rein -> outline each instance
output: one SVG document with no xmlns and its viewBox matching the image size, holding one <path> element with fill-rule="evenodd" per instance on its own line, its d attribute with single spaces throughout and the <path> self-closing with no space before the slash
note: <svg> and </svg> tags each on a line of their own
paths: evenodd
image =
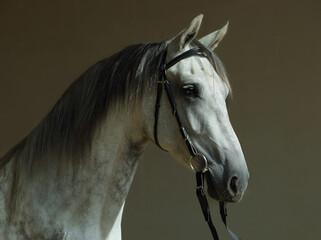
<svg viewBox="0 0 321 240">
<path fill-rule="evenodd" d="M 174 115 L 178 124 L 180 133 L 185 142 L 190 154 L 190 163 L 191 167 L 196 173 L 196 192 L 202 211 L 204 217 L 210 229 L 214 240 L 219 240 L 219 238 L 215 227 L 212 221 L 209 207 L 206 195 L 204 192 L 204 180 L 205 174 L 208 170 L 207 160 L 205 156 L 197 151 L 184 127 L 178 114 L 175 102 L 170 89 L 170 83 L 166 75 L 166 71 L 183 59 L 195 56 L 206 57 L 215 69 L 211 52 L 198 41 L 193 41 L 197 46 L 177 56 L 166 64 L 166 50 L 163 56 L 160 71 L 160 79 L 157 83 L 157 94 L 155 108 L 154 136 L 154 140 L 157 146 L 163 150 L 166 151 L 160 144 L 158 138 L 158 122 L 160 105 L 163 89 L 164 87 Z M 233 240 L 240 240 L 240 238 L 231 231 L 227 225 L 226 219 L 227 213 L 226 202 L 221 202 L 220 200 L 219 205 L 221 218 L 229 234 Z M 200 163 L 202 167 L 199 167 Z"/>
</svg>

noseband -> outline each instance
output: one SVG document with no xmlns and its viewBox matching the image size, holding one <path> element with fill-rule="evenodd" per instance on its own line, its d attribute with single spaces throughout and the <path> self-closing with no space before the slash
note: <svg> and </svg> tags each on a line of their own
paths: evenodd
<svg viewBox="0 0 321 240">
<path fill-rule="evenodd" d="M 203 154 L 198 152 L 196 148 L 193 144 L 185 128 L 184 127 L 177 111 L 176 105 L 170 89 L 170 83 L 166 75 L 167 70 L 182 60 L 193 56 L 206 57 L 210 62 L 215 70 L 215 66 L 211 51 L 209 50 L 199 42 L 194 40 L 193 42 L 197 47 L 191 49 L 177 56 L 166 64 L 166 50 L 164 53 L 160 70 L 160 80 L 157 81 L 157 94 L 155 108 L 154 137 L 154 141 L 159 148 L 166 151 L 160 144 L 158 138 L 158 124 L 160 104 L 163 90 L 164 87 L 169 101 L 174 115 L 178 124 L 180 133 L 185 142 L 190 154 L 190 166 L 195 171 L 197 184 L 196 189 L 196 193 L 205 219 L 211 231 L 214 240 L 219 240 L 218 234 L 212 221 L 207 198 L 204 192 L 204 180 L 205 174 L 208 170 L 208 163 L 206 158 Z M 239 240 L 241 239 L 229 229 L 226 222 L 227 213 L 226 202 L 219 202 L 221 218 L 233 240 Z"/>
</svg>

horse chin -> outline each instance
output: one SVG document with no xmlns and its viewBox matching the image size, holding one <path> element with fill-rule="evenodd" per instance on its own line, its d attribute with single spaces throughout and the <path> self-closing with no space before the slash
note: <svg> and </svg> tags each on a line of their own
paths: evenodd
<svg viewBox="0 0 321 240">
<path fill-rule="evenodd" d="M 212 184 L 209 184 L 208 180 L 207 182 L 207 192 L 210 197 L 215 200 L 220 201 L 219 195 L 218 194 Z"/>
</svg>

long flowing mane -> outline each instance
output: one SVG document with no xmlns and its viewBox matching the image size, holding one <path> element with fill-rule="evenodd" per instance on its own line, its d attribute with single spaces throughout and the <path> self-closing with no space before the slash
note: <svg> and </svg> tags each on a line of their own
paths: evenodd
<svg viewBox="0 0 321 240">
<path fill-rule="evenodd" d="M 90 147 L 93 134 L 101 122 L 107 115 L 108 111 L 115 102 L 122 103 L 121 106 L 127 106 L 128 101 L 136 101 L 140 99 L 144 89 L 149 89 L 154 85 L 158 76 L 162 55 L 166 48 L 166 42 L 160 43 L 138 44 L 127 47 L 121 51 L 107 58 L 96 63 L 85 72 L 76 80 L 71 85 L 49 113 L 34 130 L 0 159 L 0 168 L 6 165 L 11 158 L 19 159 L 21 167 L 25 167 L 28 172 L 32 172 L 33 167 L 40 161 L 46 161 L 46 156 L 56 156 L 57 161 L 73 161 L 72 165 L 79 165 L 80 157 Z"/>
<path fill-rule="evenodd" d="M 159 78 L 159 71 L 163 54 L 166 51 L 167 41 L 159 43 L 138 44 L 129 46 L 117 53 L 107 58 L 96 63 L 71 84 L 49 113 L 34 130 L 0 159 L 0 169 L 4 167 L 13 157 L 18 163 L 14 165 L 26 170 L 30 174 L 35 166 L 41 163 L 42 166 L 46 166 L 48 161 L 57 160 L 59 166 L 66 162 L 71 162 L 72 166 L 78 166 L 82 158 L 80 157 L 90 148 L 92 138 L 95 131 L 107 114 L 109 109 L 117 102 L 119 106 L 128 106 L 129 101 L 139 102 L 144 91 L 153 88 Z M 216 70 L 229 88 L 229 84 L 224 66 L 218 57 L 213 53 L 213 58 Z"/>
</svg>

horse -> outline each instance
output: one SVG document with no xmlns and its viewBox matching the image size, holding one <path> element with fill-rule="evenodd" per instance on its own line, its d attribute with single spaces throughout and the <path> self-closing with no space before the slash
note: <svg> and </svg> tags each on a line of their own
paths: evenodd
<svg viewBox="0 0 321 240">
<path fill-rule="evenodd" d="M 226 100 L 231 94 L 231 89 L 225 68 L 214 51 L 226 34 L 228 25 L 200 39 L 196 39 L 204 15 L 199 15 L 192 20 L 189 25 L 174 38 L 157 43 L 142 43 L 129 46 L 109 57 L 96 63 L 74 81 L 39 125 L 0 159 L 0 239 L 79 240 L 85 239 L 98 240 L 121 240 L 121 221 L 126 198 L 142 153 L 146 145 L 151 142 L 168 152 L 184 166 L 191 169 L 191 154 L 186 143 L 193 144 L 193 149 L 200 153 L 206 165 L 205 179 L 207 183 L 207 193 L 213 199 L 226 202 L 236 202 L 240 201 L 247 187 L 249 174 L 244 155 L 238 139 L 230 123 L 226 104 Z M 164 64 L 193 49 L 198 45 L 212 56 L 206 57 L 201 54 L 195 54 L 179 59 L 164 71 Z M 171 101 L 164 97 L 158 86 L 164 84 L 162 74 L 166 74 L 167 93 L 171 95 Z M 183 128 L 176 123 L 178 115 Z M 192 163 L 193 168 L 203 164 Z M 185 132 L 185 139 L 179 134 Z M 175 103 L 175 115 L 172 111 Z"/>
</svg>

